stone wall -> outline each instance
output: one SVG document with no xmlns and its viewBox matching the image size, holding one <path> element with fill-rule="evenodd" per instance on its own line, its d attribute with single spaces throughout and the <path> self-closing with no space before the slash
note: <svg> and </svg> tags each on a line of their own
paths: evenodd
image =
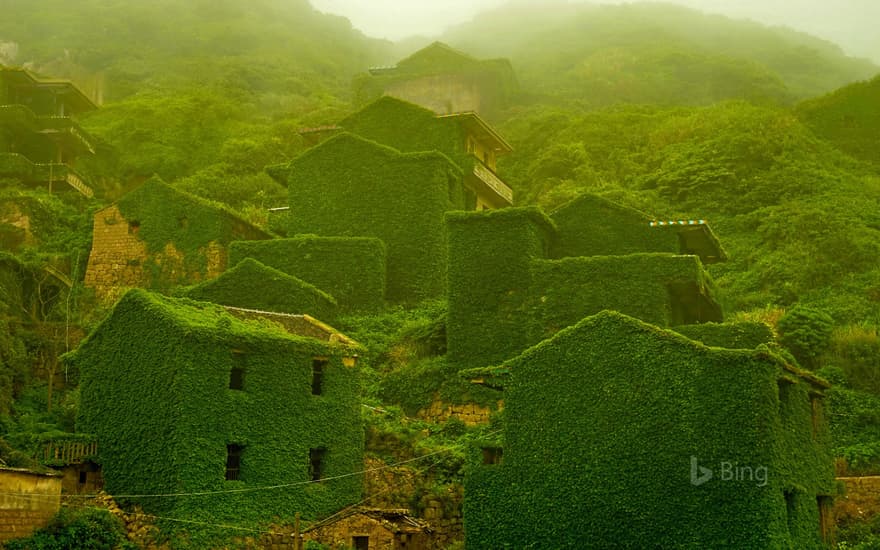
<svg viewBox="0 0 880 550">
<path fill-rule="evenodd" d="M 493 411 L 491 408 L 471 403 L 469 404 L 453 404 L 445 403 L 439 400 L 435 400 L 429 408 L 420 410 L 417 416 L 424 420 L 435 423 L 443 423 L 452 418 L 458 419 L 468 426 L 484 424 L 488 424 L 490 415 Z M 498 406 L 498 410 L 503 409 L 503 402 L 499 401 Z"/>
<path fill-rule="evenodd" d="M 838 477 L 837 480 L 845 485 L 845 493 L 836 497 L 834 503 L 834 514 L 837 523 L 846 523 L 854 521 L 865 521 L 880 514 L 880 476 L 865 476 L 861 477 Z"/>
<path fill-rule="evenodd" d="M 471 111 L 478 112 L 484 111 L 483 97 L 479 85 L 472 76 L 460 75 L 440 74 L 393 82 L 384 93 L 425 107 L 439 114 L 446 114 Z"/>
<path fill-rule="evenodd" d="M 62 481 L 60 476 L 52 474 L 43 474 L 17 469 L 0 468 L 0 542 L 30 536 L 36 529 L 46 526 L 50 519 L 60 510 Z"/>
<path fill-rule="evenodd" d="M 114 298 L 122 288 L 139 287 L 146 288 L 152 286 L 153 268 L 147 268 L 148 263 L 158 268 L 161 279 L 167 281 L 185 281 L 189 284 L 216 277 L 225 270 L 228 256 L 226 248 L 217 242 L 210 242 L 201 252 L 205 258 L 205 271 L 196 273 L 185 270 L 184 255 L 171 243 L 167 243 L 161 253 L 149 254 L 146 243 L 137 236 L 139 228 L 131 225 L 122 215 L 117 206 L 113 205 L 96 212 L 93 223 L 93 241 L 85 278 L 85 286 L 94 288 L 98 298 Z"/>
</svg>

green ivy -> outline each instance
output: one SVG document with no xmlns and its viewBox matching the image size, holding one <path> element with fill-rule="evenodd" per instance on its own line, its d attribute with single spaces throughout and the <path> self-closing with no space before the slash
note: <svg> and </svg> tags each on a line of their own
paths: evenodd
<svg viewBox="0 0 880 550">
<path fill-rule="evenodd" d="M 709 323 L 682 325 L 674 328 L 675 331 L 693 340 L 701 342 L 707 346 L 740 349 L 753 349 L 763 344 L 768 344 L 775 341 L 772 330 L 766 323 L 754 321 L 746 321 L 733 323 Z"/>
<path fill-rule="evenodd" d="M 265 265 L 251 258 L 246 258 L 216 278 L 183 290 L 181 294 L 191 299 L 211 302 L 224 305 L 275 312 L 297 314 L 308 314 L 322 321 L 330 322 L 335 317 L 337 304 L 334 298 L 316 287 L 297 278 Z"/>
<path fill-rule="evenodd" d="M 443 154 L 432 152 L 403 154 L 391 148 L 348 134 L 340 134 L 324 142 L 291 162 L 286 170 L 290 195 L 289 234 L 315 233 L 324 236 L 371 237 L 381 239 L 387 247 L 387 297 L 389 301 L 410 303 L 442 295 L 445 289 L 446 253 L 443 215 L 446 211 L 464 208 L 464 190 L 460 171 Z M 334 288 L 324 288 L 329 292 L 339 295 Z M 352 263 L 347 269 L 352 270 L 357 264 Z"/>
<path fill-rule="evenodd" d="M 834 495 L 835 489 L 827 426 L 821 422 L 815 435 L 811 418 L 811 392 L 820 392 L 823 386 L 799 375 L 769 351 L 708 348 L 678 335 L 615 312 L 602 312 L 564 330 L 504 364 L 510 373 L 505 392 L 503 463 L 483 466 L 475 452 L 465 480 L 464 516 L 467 548 L 581 548 L 585 545 L 612 548 L 825 548 L 819 537 L 818 496 Z M 736 467 L 767 468 L 766 478 L 754 471 L 739 481 L 722 477 L 722 461 Z M 691 457 L 714 471 L 714 478 L 698 486 L 690 480 Z"/>
<path fill-rule="evenodd" d="M 345 311 L 360 310 L 372 311 L 381 308 L 384 303 L 386 280 L 386 247 L 380 239 L 359 237 L 319 237 L 311 235 L 303 235 L 292 238 L 263 241 L 242 241 L 231 243 L 229 250 L 229 263 L 234 265 L 246 258 L 252 258 L 266 265 L 309 283 L 325 292 L 332 294 L 338 302 L 340 309 Z"/>
<path fill-rule="evenodd" d="M 335 345 L 288 334 L 273 324 L 243 321 L 232 317 L 219 306 L 182 299 L 165 298 L 142 290 L 131 290 L 117 304 L 110 314 L 66 361 L 80 372 L 81 400 L 77 428 L 97 435 L 107 492 L 117 495 L 176 494 L 165 498 L 133 497 L 122 500 L 141 504 L 147 512 L 165 517 L 252 527 L 263 522 L 292 522 L 297 511 L 306 519 L 322 518 L 359 499 L 363 481 L 351 473 L 362 471 L 363 431 L 359 404 L 357 371 L 342 364 L 341 356 L 353 353 Z M 184 529 L 195 547 L 215 546 L 197 536 L 230 537 L 229 529 L 213 532 L 190 525 L 170 522 L 168 529 Z M 225 481 L 227 444 L 244 445 L 239 481 Z M 322 483 L 309 483 L 309 449 L 326 448 Z M 321 395 L 312 395 L 312 363 L 314 357 L 327 357 Z M 243 390 L 229 389 L 232 367 L 244 368 Z"/>
</svg>

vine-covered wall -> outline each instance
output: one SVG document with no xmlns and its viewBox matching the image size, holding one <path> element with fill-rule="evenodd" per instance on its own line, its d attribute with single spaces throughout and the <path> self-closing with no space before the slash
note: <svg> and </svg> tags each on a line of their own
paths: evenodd
<svg viewBox="0 0 880 550">
<path fill-rule="evenodd" d="M 216 278 L 182 290 L 182 295 L 192 299 L 243 308 L 282 313 L 307 314 L 326 322 L 332 321 L 336 314 L 337 304 L 334 298 L 316 287 L 297 278 L 263 264 L 251 258 L 246 258 Z"/>
<path fill-rule="evenodd" d="M 720 308 L 713 306 L 712 291 L 714 285 L 696 256 L 684 256 L 667 253 L 640 253 L 617 256 L 601 256 L 570 258 L 558 260 L 536 260 L 531 263 L 531 283 L 527 309 L 529 318 L 533 323 L 530 344 L 534 344 L 556 332 L 604 309 L 615 310 L 663 327 L 689 322 L 722 320 Z M 699 314 L 702 318 L 692 319 Z"/>
<path fill-rule="evenodd" d="M 348 134 L 340 134 L 322 143 L 291 162 L 287 170 L 290 202 L 290 234 L 315 233 L 323 236 L 374 237 L 382 240 L 387 248 L 387 299 L 394 302 L 413 302 L 442 295 L 445 289 L 446 262 L 444 212 L 464 207 L 464 193 L 460 171 L 443 154 L 432 152 L 403 154 L 391 148 Z M 339 295 L 334 288 L 317 285 L 327 291 Z"/>
<path fill-rule="evenodd" d="M 243 241 L 231 243 L 229 250 L 229 262 L 234 265 L 246 258 L 250 258 L 309 283 L 335 297 L 341 310 L 376 310 L 384 304 L 386 281 L 386 248 L 382 241 L 376 238 L 354 237 L 318 237 L 311 234 L 292 238 L 263 241 Z"/>
<path fill-rule="evenodd" d="M 825 548 L 820 536 L 820 504 L 835 492 L 827 426 L 813 401 L 819 399 L 823 385 L 795 372 L 767 350 L 750 351 L 709 348 L 675 334 L 618 313 L 602 312 L 566 329 L 505 364 L 510 374 L 505 390 L 505 425 L 502 464 L 483 465 L 475 452 L 466 477 L 465 524 L 467 548 L 581 548 L 585 545 L 606 548 Z M 714 476 L 707 480 L 701 467 L 711 469 Z"/>
<path fill-rule="evenodd" d="M 742 321 L 726 323 L 709 323 L 686 325 L 675 327 L 675 331 L 693 340 L 701 342 L 708 346 L 730 348 L 753 349 L 763 344 L 768 344 L 775 341 L 772 329 L 766 323 L 755 321 Z"/>
<path fill-rule="evenodd" d="M 593 194 L 584 194 L 555 209 L 549 216 L 555 223 L 558 229 L 558 233 L 551 250 L 551 257 L 555 258 L 604 255 L 623 255 L 632 253 L 653 252 L 678 253 L 680 248 L 677 234 L 648 226 L 652 218 L 648 215 Z"/>
<path fill-rule="evenodd" d="M 361 481 L 358 475 L 332 479 L 362 470 L 363 440 L 356 369 L 344 366 L 342 357 L 352 352 L 311 338 L 297 337 L 264 324 L 235 319 L 217 305 L 162 297 L 140 290 L 131 290 L 117 304 L 107 319 L 67 359 L 69 366 L 79 372 L 81 397 L 77 429 L 97 435 L 106 488 L 112 495 L 176 495 L 165 497 L 131 497 L 150 513 L 188 520 L 253 527 L 266 520 L 288 522 L 300 511 L 306 520 L 328 515 L 360 499 Z M 242 446 L 239 480 L 226 480 L 227 444 Z M 325 449 L 319 482 L 311 482 L 309 449 Z M 321 394 L 313 395 L 313 360 L 323 358 Z M 233 367 L 243 369 L 241 389 L 230 389 Z M 192 534 L 199 530 L 188 524 L 176 524 Z"/>
<path fill-rule="evenodd" d="M 449 243 L 449 276 L 447 331 L 448 358 L 453 363 L 463 367 L 479 367 L 499 362 L 521 352 L 528 344 L 528 322 L 524 308 L 531 283 L 531 260 L 545 257 L 554 229 L 552 222 L 536 207 L 526 207 L 474 212 L 452 212 L 447 215 L 447 227 Z"/>
</svg>

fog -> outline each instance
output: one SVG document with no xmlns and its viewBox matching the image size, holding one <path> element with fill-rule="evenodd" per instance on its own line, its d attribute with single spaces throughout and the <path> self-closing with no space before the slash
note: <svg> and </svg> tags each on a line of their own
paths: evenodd
<svg viewBox="0 0 880 550">
<path fill-rule="evenodd" d="M 880 0 L 668 0 L 675 3 L 737 18 L 746 18 L 770 25 L 783 25 L 815 35 L 837 43 L 850 55 L 869 58 L 880 64 L 880 33 L 876 29 L 880 16 Z M 446 27 L 468 21 L 476 14 L 505 4 L 506 0 L 312 0 L 312 4 L 320 11 L 342 15 L 348 18 L 356 28 L 371 36 L 395 40 L 414 35 L 432 36 L 441 34 Z M 623 0 L 605 0 L 597 3 L 624 3 Z"/>
</svg>

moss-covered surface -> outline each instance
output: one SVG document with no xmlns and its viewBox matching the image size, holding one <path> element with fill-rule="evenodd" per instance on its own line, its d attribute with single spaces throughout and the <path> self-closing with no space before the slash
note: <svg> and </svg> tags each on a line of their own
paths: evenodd
<svg viewBox="0 0 880 550">
<path fill-rule="evenodd" d="M 322 143 L 291 162 L 288 168 L 290 197 L 289 234 L 315 233 L 324 236 L 376 237 L 387 245 L 387 299 L 393 302 L 416 302 L 422 299 L 443 295 L 446 267 L 444 212 L 464 208 L 464 191 L 460 172 L 448 158 L 437 152 L 403 154 L 396 150 L 349 134 L 340 134 Z M 335 288 L 318 286 L 342 299 Z"/>
<path fill-rule="evenodd" d="M 467 475 L 464 513 L 467 548 L 582 548 L 588 546 L 636 548 L 821 548 L 818 497 L 835 493 L 827 426 L 821 419 L 813 428 L 810 393 L 818 388 L 792 372 L 771 352 L 708 348 L 678 335 L 616 313 L 603 312 L 566 329 L 507 363 L 511 375 L 505 391 L 504 461 L 499 465 L 481 465 L 476 452 Z M 713 478 L 697 485 L 691 481 L 692 460 L 697 460 L 696 479 L 703 473 L 698 467 L 713 469 Z"/>
<path fill-rule="evenodd" d="M 231 243 L 229 250 L 229 262 L 234 265 L 246 258 L 252 258 L 264 264 L 307 282 L 332 295 L 337 300 L 341 310 L 352 311 L 369 311 L 379 309 L 384 303 L 386 280 L 386 247 L 380 239 L 360 237 L 317 237 L 310 234 L 292 238 L 261 241 L 242 241 Z"/>
<path fill-rule="evenodd" d="M 763 344 L 769 344 L 775 341 L 772 328 L 763 322 L 753 321 L 743 321 L 741 322 L 719 323 L 713 322 L 678 326 L 674 328 L 675 331 L 693 340 L 701 342 L 707 346 L 737 349 L 753 349 Z"/>
<path fill-rule="evenodd" d="M 208 245 L 212 243 L 227 245 L 234 240 L 271 238 L 269 234 L 247 222 L 226 207 L 176 189 L 165 183 L 159 177 L 153 177 L 135 190 L 123 196 L 116 204 L 125 221 L 136 226 L 138 238 L 144 241 L 150 254 L 161 252 L 171 243 L 182 255 L 186 273 L 199 273 L 204 271 L 206 262 L 205 252 Z M 153 281 L 157 286 L 185 281 Z"/>
<path fill-rule="evenodd" d="M 537 208 L 527 207 L 469 213 L 455 212 L 447 215 L 449 242 L 449 277 L 447 334 L 449 361 L 462 367 L 478 367 L 500 362 L 515 355 L 528 346 L 528 322 L 524 308 L 531 283 L 531 263 L 533 259 L 545 257 L 554 231 L 553 223 Z"/>
<path fill-rule="evenodd" d="M 528 317 L 532 324 L 530 344 L 534 344 L 556 332 L 604 309 L 615 310 L 663 327 L 679 324 L 722 320 L 721 311 L 712 299 L 713 283 L 696 256 L 684 256 L 665 253 L 650 253 L 619 256 L 598 256 L 534 261 L 530 264 L 531 282 L 527 307 Z"/>
<path fill-rule="evenodd" d="M 192 299 L 243 308 L 275 312 L 297 314 L 308 314 L 323 321 L 330 321 L 335 317 L 337 306 L 335 299 L 313 285 L 250 258 L 246 258 L 216 278 L 183 290 L 181 294 Z"/>
<path fill-rule="evenodd" d="M 558 229 L 558 235 L 552 244 L 551 257 L 555 258 L 606 255 L 620 255 L 645 252 L 660 252 L 677 253 L 679 249 L 679 241 L 675 232 L 663 231 L 649 226 L 651 216 L 592 194 L 583 194 L 553 211 L 549 216 L 555 223 Z"/>
<path fill-rule="evenodd" d="M 252 526 L 265 522 L 289 522 L 298 511 L 307 519 L 325 516 L 358 500 L 361 493 L 361 478 L 347 475 L 362 470 L 363 436 L 359 405 L 357 370 L 342 365 L 341 356 L 350 352 L 312 339 L 293 336 L 268 324 L 241 321 L 229 315 L 219 306 L 182 299 L 163 298 L 141 290 L 132 290 L 119 301 L 111 313 L 67 360 L 69 367 L 79 371 L 81 399 L 77 428 L 97 435 L 107 492 L 116 495 L 175 495 L 163 497 L 130 497 L 152 514 L 210 523 Z M 227 444 L 243 446 L 239 481 L 226 481 Z M 326 448 L 321 482 L 310 482 L 310 449 Z M 324 357 L 322 395 L 312 395 L 313 358 Z M 190 545 L 217 547 L 197 537 L 207 535 L 195 525 L 171 524 L 188 532 Z M 244 369 L 242 390 L 229 389 L 233 367 Z M 209 535 L 229 538 L 239 533 L 226 529 Z"/>
</svg>

